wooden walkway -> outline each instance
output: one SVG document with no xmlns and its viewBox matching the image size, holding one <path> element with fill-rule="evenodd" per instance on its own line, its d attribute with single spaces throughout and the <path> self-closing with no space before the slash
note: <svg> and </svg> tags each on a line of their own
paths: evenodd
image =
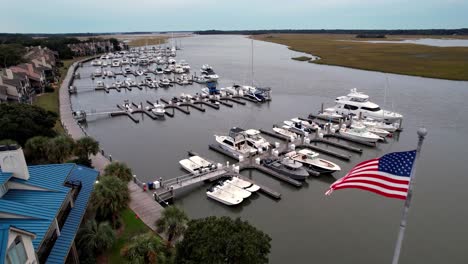
<svg viewBox="0 0 468 264">
<path fill-rule="evenodd" d="M 131 208 L 145 224 L 154 231 L 156 231 L 155 223 L 157 219 L 159 219 L 163 210 L 164 210 L 162 206 L 154 200 L 151 193 L 145 192 L 134 182 L 130 181 L 128 185 L 131 200 L 129 204 L 130 210 Z M 73 117 L 68 89 L 71 84 L 75 69 L 79 62 L 75 62 L 70 67 L 60 87 L 59 94 L 60 118 L 65 131 L 75 140 L 88 135 L 81 127 Z M 105 156 L 100 153 L 91 157 L 93 167 L 103 173 L 104 169 L 110 162 Z"/>
</svg>

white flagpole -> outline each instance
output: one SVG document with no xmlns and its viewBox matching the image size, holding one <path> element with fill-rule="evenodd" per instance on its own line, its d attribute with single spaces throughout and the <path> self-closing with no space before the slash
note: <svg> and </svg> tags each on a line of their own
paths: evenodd
<svg viewBox="0 0 468 264">
<path fill-rule="evenodd" d="M 401 250 L 402 244 L 404 237 L 407 222 L 407 218 L 409 210 L 411 204 L 412 194 L 412 190 L 414 186 L 415 182 L 416 172 L 416 165 L 420 155 L 421 149 L 424 139 L 427 134 L 427 128 L 419 128 L 417 132 L 418 136 L 418 143 L 417 147 L 415 160 L 413 166 L 410 177 L 410 183 L 408 189 L 407 198 L 406 198 L 403 210 L 402 215 L 398 237 L 396 243 L 392 264 L 398 264 Z"/>
</svg>

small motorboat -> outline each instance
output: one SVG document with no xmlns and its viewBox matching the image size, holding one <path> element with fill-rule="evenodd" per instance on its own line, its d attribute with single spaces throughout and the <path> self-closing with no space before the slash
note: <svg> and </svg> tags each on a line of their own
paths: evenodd
<svg viewBox="0 0 468 264">
<path fill-rule="evenodd" d="M 129 67 L 125 67 L 124 69 L 124 73 L 127 74 L 132 74 L 132 69 Z"/>
<path fill-rule="evenodd" d="M 102 61 L 100 60 L 93 60 L 91 63 L 92 66 L 102 66 Z"/>
<path fill-rule="evenodd" d="M 155 69 L 155 73 L 159 75 L 159 74 L 163 74 L 164 73 L 162 68 L 158 67 Z"/>
<path fill-rule="evenodd" d="M 163 117 L 165 116 L 165 106 L 163 104 L 155 103 L 153 106 L 155 107 L 151 110 L 156 116 Z"/>
<path fill-rule="evenodd" d="M 229 178 L 225 181 L 228 182 L 230 184 L 236 185 L 237 187 L 242 188 L 252 193 L 257 191 L 261 188 L 257 185 L 244 180 L 238 177 L 234 176 Z"/>
<path fill-rule="evenodd" d="M 127 65 L 131 63 L 130 62 L 129 59 L 125 58 L 124 57 L 121 61 L 122 66 L 123 65 Z"/>
<path fill-rule="evenodd" d="M 171 86 L 170 80 L 166 78 L 164 78 L 159 81 L 159 86 L 162 87 L 167 87 Z"/>
<path fill-rule="evenodd" d="M 294 118 L 290 120 L 286 120 L 282 123 L 292 128 L 290 130 L 296 131 L 301 134 L 308 133 L 310 134 L 313 130 L 309 127 L 304 126 L 302 120 L 299 120 L 298 118 Z"/>
<path fill-rule="evenodd" d="M 261 161 L 261 164 L 268 168 L 272 169 L 272 170 L 296 180 L 305 180 L 308 176 L 309 178 L 309 173 L 305 170 L 302 164 L 302 163 L 296 161 L 289 158 L 284 158 L 283 160 L 273 159 L 265 159 Z"/>
<path fill-rule="evenodd" d="M 243 200 L 243 199 L 235 195 L 230 193 L 223 190 L 218 186 L 214 186 L 210 188 L 209 188 L 206 193 L 208 197 L 229 206 L 240 204 Z"/>
<path fill-rule="evenodd" d="M 188 159 L 182 159 L 184 160 L 180 160 L 179 163 L 182 167 L 183 168 L 189 172 L 193 174 L 198 174 L 202 172 L 201 166 L 200 166 L 192 161 Z"/>
<path fill-rule="evenodd" d="M 120 67 L 121 65 L 121 63 L 119 59 L 113 59 L 112 62 L 111 67 Z"/>
<path fill-rule="evenodd" d="M 365 126 L 357 126 L 350 128 L 346 128 L 345 126 L 338 131 L 342 135 L 350 138 L 367 142 L 375 143 L 380 140 L 383 140 L 383 138 L 368 131 Z"/>
<path fill-rule="evenodd" d="M 310 150 L 306 149 L 302 149 L 298 151 L 292 151 L 284 155 L 285 156 L 303 164 L 306 169 L 310 169 L 317 172 L 322 173 L 333 173 L 342 169 L 336 164 L 327 160 L 319 158 L 319 154 Z"/>
<path fill-rule="evenodd" d="M 113 72 L 109 70 L 108 70 L 106 74 L 108 78 L 111 78 L 115 76 L 114 72 Z"/>
<path fill-rule="evenodd" d="M 94 77 L 98 77 L 102 76 L 103 73 L 102 72 L 101 68 L 97 68 L 94 72 L 93 75 Z"/>
<path fill-rule="evenodd" d="M 190 160 L 201 167 L 203 169 L 207 169 L 211 170 L 216 168 L 216 166 L 212 163 L 198 156 L 193 156 L 188 159 Z"/>
<path fill-rule="evenodd" d="M 337 113 L 335 109 L 333 108 L 327 108 L 322 112 L 320 112 L 316 115 L 319 117 L 323 119 L 329 120 L 332 121 L 338 121 L 341 119 L 343 119 L 343 116 Z"/>
<path fill-rule="evenodd" d="M 231 184 L 227 182 L 219 181 L 217 184 L 218 187 L 222 189 L 222 190 L 233 194 L 243 199 L 245 199 L 251 196 L 252 193 L 242 188 L 240 188 L 235 185 Z"/>
<path fill-rule="evenodd" d="M 96 87 L 101 89 L 105 88 L 105 85 L 103 81 L 97 81 L 96 83 Z"/>
<path fill-rule="evenodd" d="M 280 127 L 273 127 L 272 130 L 276 133 L 287 137 L 291 139 L 291 141 L 297 139 L 297 134 L 288 130 L 292 127 L 288 126 L 284 126 Z"/>
<path fill-rule="evenodd" d="M 135 71 L 135 74 L 139 76 L 143 75 L 145 73 L 141 70 L 139 69 Z"/>
<path fill-rule="evenodd" d="M 365 126 L 368 131 L 374 134 L 383 138 L 387 137 L 387 136 L 391 133 L 387 131 L 376 127 L 370 126 L 366 126 L 363 122 L 357 121 L 353 121 L 351 125 L 351 128 L 362 127 L 360 126 Z"/>
<path fill-rule="evenodd" d="M 361 120 L 361 121 L 362 124 L 369 128 L 370 127 L 374 127 L 380 129 L 385 130 L 391 133 L 395 132 L 398 128 L 398 124 L 387 124 L 383 122 L 374 120 L 370 118 L 368 118 L 366 119 Z"/>
</svg>

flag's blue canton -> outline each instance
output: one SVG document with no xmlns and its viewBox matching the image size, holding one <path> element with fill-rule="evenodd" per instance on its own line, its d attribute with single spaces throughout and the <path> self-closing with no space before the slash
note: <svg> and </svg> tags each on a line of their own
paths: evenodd
<svg viewBox="0 0 468 264">
<path fill-rule="evenodd" d="M 379 171 L 385 172 L 391 174 L 398 176 L 405 176 L 409 177 L 411 173 L 412 168 L 416 155 L 416 151 L 407 151 L 405 152 L 396 152 L 384 155 L 379 159 L 378 166 Z"/>
</svg>

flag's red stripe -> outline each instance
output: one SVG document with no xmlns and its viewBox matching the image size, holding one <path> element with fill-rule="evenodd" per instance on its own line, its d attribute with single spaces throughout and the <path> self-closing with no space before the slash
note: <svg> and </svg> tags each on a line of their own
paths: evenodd
<svg viewBox="0 0 468 264">
<path fill-rule="evenodd" d="M 406 198 L 406 196 L 394 194 L 391 194 L 383 192 L 370 188 L 362 186 L 343 186 L 339 187 L 333 188 L 334 190 L 345 189 L 360 189 L 372 192 L 386 197 L 400 199 L 405 200 Z"/>
<path fill-rule="evenodd" d="M 379 160 L 379 158 L 376 158 L 369 160 L 361 162 L 362 163 L 359 163 L 353 167 L 355 168 L 365 164 L 368 163 Z"/>
<path fill-rule="evenodd" d="M 356 170 L 361 169 L 367 166 L 374 166 L 378 165 L 378 159 L 372 159 L 374 160 L 369 160 L 361 163 L 353 167 L 350 172 Z M 374 162 L 377 161 L 377 163 Z"/>
<path fill-rule="evenodd" d="M 341 185 L 339 184 L 346 183 L 365 183 L 371 185 L 377 186 L 388 190 L 396 191 L 407 192 L 408 191 L 408 187 L 404 188 L 400 187 L 390 186 L 383 183 L 373 181 L 369 180 L 361 180 L 363 179 L 356 180 L 350 179 L 345 181 L 344 181 L 332 187 L 334 189 L 335 189 Z"/>
<path fill-rule="evenodd" d="M 369 174 L 365 173 L 367 174 L 351 175 L 347 176 L 343 181 L 348 180 L 346 179 L 351 179 L 355 177 L 370 177 L 378 179 L 381 179 L 390 182 L 398 184 L 409 184 L 409 178 L 408 176 L 408 180 L 399 180 L 395 179 L 385 176 L 376 174 L 368 173 Z"/>
</svg>

